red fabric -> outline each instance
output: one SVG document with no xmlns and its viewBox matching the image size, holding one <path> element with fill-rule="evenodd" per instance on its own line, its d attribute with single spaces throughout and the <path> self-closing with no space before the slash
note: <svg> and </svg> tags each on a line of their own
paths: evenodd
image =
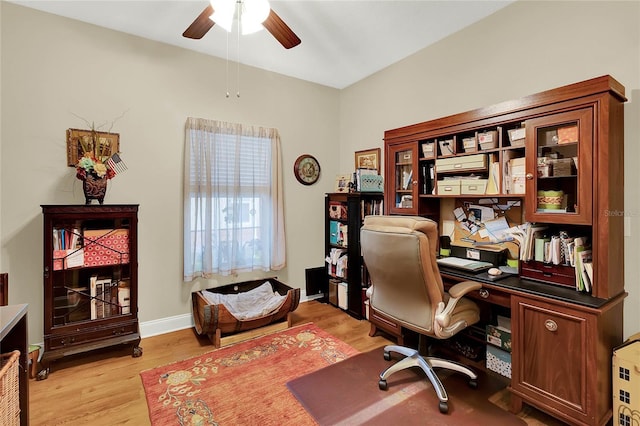
<svg viewBox="0 0 640 426">
<path fill-rule="evenodd" d="M 197 357 L 142 372 L 141 376 L 145 391 L 152 425 L 199 424 L 241 425 L 315 425 L 314 421 L 288 390 L 286 382 L 355 355 L 358 351 L 312 324 L 306 324 L 213 351 Z"/>
<path fill-rule="evenodd" d="M 85 230 L 83 234 L 84 240 L 84 267 L 117 264 L 129 263 L 129 237 L 127 229 L 107 230 Z"/>
</svg>

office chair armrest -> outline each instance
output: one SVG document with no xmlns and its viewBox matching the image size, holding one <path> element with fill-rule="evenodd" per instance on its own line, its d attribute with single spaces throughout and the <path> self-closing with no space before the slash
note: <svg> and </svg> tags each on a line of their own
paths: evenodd
<svg viewBox="0 0 640 426">
<path fill-rule="evenodd" d="M 465 281 L 456 284 L 450 288 L 448 292 L 451 297 L 457 299 L 472 291 L 482 289 L 482 284 L 478 282 L 472 281 Z"/>
<path fill-rule="evenodd" d="M 434 333 L 440 338 L 447 338 L 456 333 L 459 326 L 466 326 L 466 324 L 454 325 L 452 329 L 448 329 L 451 321 L 451 314 L 455 308 L 457 303 L 463 296 L 471 291 L 480 289 L 483 285 L 481 283 L 472 281 L 465 281 L 456 284 L 450 288 L 449 293 L 450 297 L 445 308 L 444 302 L 439 303 L 435 314 L 434 329 Z"/>
</svg>

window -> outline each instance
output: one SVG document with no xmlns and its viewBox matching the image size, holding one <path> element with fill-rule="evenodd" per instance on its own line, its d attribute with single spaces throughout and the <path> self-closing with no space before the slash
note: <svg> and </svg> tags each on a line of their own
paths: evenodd
<svg viewBox="0 0 640 426">
<path fill-rule="evenodd" d="M 619 367 L 619 378 L 623 380 L 628 381 L 630 380 L 630 373 L 628 369 L 623 367 Z"/>
<path fill-rule="evenodd" d="M 628 391 L 620 390 L 619 395 L 619 400 L 624 403 L 629 404 L 630 402 L 630 395 Z"/>
<path fill-rule="evenodd" d="M 284 227 L 279 134 L 276 129 L 268 129 L 194 118 L 188 118 L 186 126 L 185 149 L 184 222 L 184 280 L 189 281 L 199 276 L 208 277 L 211 273 L 224 275 L 255 270 L 269 271 L 281 269 L 285 266 Z"/>
</svg>

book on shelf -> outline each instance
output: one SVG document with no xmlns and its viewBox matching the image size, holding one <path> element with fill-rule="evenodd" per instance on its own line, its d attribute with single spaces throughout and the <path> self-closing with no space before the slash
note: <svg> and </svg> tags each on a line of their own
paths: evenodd
<svg viewBox="0 0 640 426">
<path fill-rule="evenodd" d="M 90 278 L 90 294 L 91 298 L 90 305 L 90 315 L 92 320 L 106 318 L 118 313 L 118 303 L 116 302 L 118 281 L 114 280 L 110 277 L 99 277 L 95 275 Z"/>
<path fill-rule="evenodd" d="M 53 270 L 59 270 L 83 266 L 84 262 L 84 252 L 80 243 L 81 239 L 80 231 L 76 228 L 54 228 L 52 236 L 53 244 Z"/>
<path fill-rule="evenodd" d="M 97 308 L 96 303 L 97 289 L 96 285 L 98 277 L 94 275 L 90 277 L 90 298 L 91 296 L 90 303 L 90 319 L 97 319 Z"/>
<path fill-rule="evenodd" d="M 361 200 L 361 219 L 363 220 L 365 216 L 374 215 L 383 215 L 383 199 L 372 199 L 370 200 Z"/>
<path fill-rule="evenodd" d="M 119 311 L 120 314 L 130 314 L 130 285 L 129 280 L 119 280 L 117 287 L 117 296 Z"/>
</svg>

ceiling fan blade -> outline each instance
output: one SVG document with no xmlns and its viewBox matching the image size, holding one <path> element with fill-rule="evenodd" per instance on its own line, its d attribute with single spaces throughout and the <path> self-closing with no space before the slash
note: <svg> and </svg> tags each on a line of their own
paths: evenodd
<svg viewBox="0 0 640 426">
<path fill-rule="evenodd" d="M 298 37 L 276 13 L 272 9 L 269 15 L 262 25 L 287 49 L 300 45 L 301 41 Z"/>
<path fill-rule="evenodd" d="M 200 39 L 214 26 L 214 22 L 209 18 L 213 13 L 213 7 L 209 4 L 185 31 L 182 35 L 187 38 L 196 39 Z"/>
</svg>

